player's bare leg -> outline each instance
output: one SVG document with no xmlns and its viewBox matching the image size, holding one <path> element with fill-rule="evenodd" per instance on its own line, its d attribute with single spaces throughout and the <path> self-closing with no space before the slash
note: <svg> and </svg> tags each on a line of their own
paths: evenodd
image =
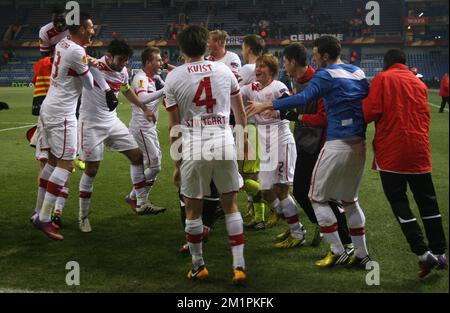
<svg viewBox="0 0 450 313">
<path fill-rule="evenodd" d="M 237 193 L 222 194 L 220 198 L 221 204 L 225 214 L 225 220 L 229 241 L 233 256 L 233 270 L 234 274 L 232 280 L 233 283 L 238 284 L 245 282 L 246 278 L 244 252 L 244 244 L 243 221 L 241 214 L 237 205 Z"/>
</svg>

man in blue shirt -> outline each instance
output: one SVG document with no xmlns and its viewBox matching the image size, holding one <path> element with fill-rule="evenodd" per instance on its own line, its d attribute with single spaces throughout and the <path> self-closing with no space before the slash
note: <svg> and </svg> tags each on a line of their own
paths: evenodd
<svg viewBox="0 0 450 313">
<path fill-rule="evenodd" d="M 370 261 L 367 249 L 365 235 L 365 216 L 358 202 L 359 188 L 364 168 L 366 152 L 365 135 L 365 126 L 361 103 L 368 93 L 368 84 L 364 72 L 359 68 L 353 65 L 344 64 L 340 58 L 341 46 L 338 40 L 331 36 L 323 36 L 315 41 L 313 47 L 314 61 L 320 68 L 303 92 L 288 98 L 263 103 L 253 102 L 247 107 L 247 115 L 251 116 L 269 110 L 284 110 L 304 106 L 310 102 L 323 98 L 328 122 L 326 142 L 320 154 L 313 173 L 309 195 L 319 224 L 324 237 L 331 246 L 331 250 L 324 259 L 315 262 L 318 267 L 328 267 L 343 264 L 365 268 L 366 263 Z M 337 220 L 327 201 L 336 201 L 340 203 L 346 212 L 351 237 L 355 247 L 354 255 L 347 254 L 337 232 Z"/>
</svg>

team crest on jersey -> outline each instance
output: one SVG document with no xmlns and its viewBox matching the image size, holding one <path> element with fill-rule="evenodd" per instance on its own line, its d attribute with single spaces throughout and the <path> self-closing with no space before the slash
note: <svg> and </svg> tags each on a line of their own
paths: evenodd
<svg viewBox="0 0 450 313">
<path fill-rule="evenodd" d="M 139 80 L 139 84 L 138 82 L 139 87 L 142 87 L 140 88 L 144 87 L 144 81 L 143 80 Z"/>
<path fill-rule="evenodd" d="M 87 58 L 85 54 L 82 58 L 82 62 L 83 64 L 87 64 Z"/>
</svg>

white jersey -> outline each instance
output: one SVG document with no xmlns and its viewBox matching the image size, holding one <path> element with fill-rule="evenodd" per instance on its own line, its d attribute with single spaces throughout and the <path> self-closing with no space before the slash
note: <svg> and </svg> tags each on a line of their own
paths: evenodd
<svg viewBox="0 0 450 313">
<path fill-rule="evenodd" d="M 236 53 L 230 51 L 226 51 L 225 55 L 220 59 L 216 59 L 212 56 L 209 56 L 208 59 L 210 61 L 214 61 L 223 63 L 235 73 L 239 73 L 241 69 L 241 61 L 239 57 Z"/>
<path fill-rule="evenodd" d="M 152 93 L 157 91 L 154 79 L 146 74 L 144 70 L 140 69 L 133 78 L 132 83 L 132 87 L 138 97 L 140 93 Z M 134 126 L 145 127 L 151 127 L 156 125 L 154 123 L 147 120 L 142 109 L 135 105 L 132 105 L 132 118 L 130 122 L 130 127 Z M 150 110 L 155 114 L 157 119 L 159 114 L 159 109 L 158 105 L 160 100 L 158 99 L 145 105 Z"/>
<path fill-rule="evenodd" d="M 69 31 L 67 30 L 63 32 L 58 32 L 55 28 L 52 21 L 44 26 L 40 28 L 39 35 L 40 52 L 50 52 L 57 43 L 63 39 L 68 37 L 69 33 Z"/>
<path fill-rule="evenodd" d="M 104 93 L 95 82 L 95 87 L 91 90 L 83 88 L 81 105 L 80 110 L 80 119 L 87 120 L 104 125 L 116 120 L 117 114 L 116 109 L 110 112 L 106 102 L 105 91 Z M 121 87 L 128 85 L 128 73 L 126 68 L 124 67 L 121 72 L 113 71 L 108 65 L 105 56 L 97 61 L 99 61 L 99 69 L 111 89 L 116 95 L 118 97 Z"/>
<path fill-rule="evenodd" d="M 198 62 L 188 63 L 178 67 L 169 73 L 166 80 L 165 90 L 166 102 L 166 107 L 168 111 L 178 108 L 180 112 L 180 122 L 183 134 L 183 159 L 186 154 L 191 155 L 192 143 L 196 143 L 200 142 L 204 144 L 207 139 L 209 143 L 214 144 L 214 147 L 222 147 L 235 144 L 232 131 L 229 125 L 229 120 L 231 101 L 231 96 L 239 94 L 240 90 L 237 80 L 231 70 L 223 64 L 219 62 L 203 61 Z M 200 132 L 192 131 L 200 128 L 208 134 L 214 134 L 213 138 L 205 138 L 209 136 L 201 136 Z"/>
<path fill-rule="evenodd" d="M 275 80 L 270 84 L 261 90 L 261 86 L 258 82 L 242 87 L 241 91 L 244 101 L 244 105 L 248 101 L 252 101 L 263 102 L 272 101 L 279 98 L 284 94 L 289 92 L 289 91 L 286 85 L 279 81 Z M 278 131 L 280 136 L 288 135 L 292 135 L 289 127 L 290 123 L 288 120 L 281 120 L 279 117 L 275 118 L 266 118 L 259 114 L 255 115 L 255 120 L 256 124 L 261 125 L 278 125 Z"/>
<path fill-rule="evenodd" d="M 88 73 L 89 70 L 86 53 L 83 47 L 66 38 L 60 41 L 56 46 L 54 59 L 52 68 L 50 88 L 41 108 L 44 114 L 50 115 L 54 117 L 71 118 L 75 119 L 75 113 L 78 99 L 82 91 L 82 82 L 79 77 Z"/>
<path fill-rule="evenodd" d="M 256 82 L 256 76 L 255 74 L 256 64 L 247 64 L 243 66 L 240 72 L 240 73 L 242 80 L 239 82 L 241 87 L 252 83 Z"/>
</svg>

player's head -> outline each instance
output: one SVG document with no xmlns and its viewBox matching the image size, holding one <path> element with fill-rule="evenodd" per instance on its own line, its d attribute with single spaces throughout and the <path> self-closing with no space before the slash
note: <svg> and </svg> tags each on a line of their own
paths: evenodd
<svg viewBox="0 0 450 313">
<path fill-rule="evenodd" d="M 263 54 L 256 59 L 256 66 L 255 73 L 257 81 L 264 84 L 273 80 L 277 77 L 279 69 L 279 63 L 277 57 L 271 54 Z"/>
<path fill-rule="evenodd" d="M 107 51 L 108 55 L 107 61 L 109 66 L 114 70 L 119 72 L 123 70 L 128 64 L 129 58 L 131 58 L 133 54 L 133 50 L 124 40 L 118 39 L 114 39 L 110 44 Z"/>
<path fill-rule="evenodd" d="M 336 62 L 340 58 L 341 50 L 341 45 L 338 39 L 332 36 L 323 36 L 315 40 L 313 44 L 313 57 L 316 64 L 320 67 L 325 67 Z"/>
<path fill-rule="evenodd" d="M 222 30 L 215 30 L 210 32 L 209 31 L 208 46 L 208 50 L 212 53 L 219 52 L 224 49 L 225 49 L 226 44 L 226 40 L 228 36 L 227 32 Z"/>
<path fill-rule="evenodd" d="M 385 54 L 384 59 L 384 70 L 386 70 L 392 66 L 393 65 L 398 63 L 406 65 L 406 55 L 402 50 L 398 49 L 391 49 Z M 414 74 L 417 74 L 417 69 L 416 67 L 416 73 Z"/>
<path fill-rule="evenodd" d="M 161 56 L 161 52 L 159 48 L 155 47 L 148 47 L 142 52 L 141 57 L 143 69 L 147 72 L 153 75 L 159 74 L 163 65 L 163 60 Z"/>
<path fill-rule="evenodd" d="M 296 69 L 299 67 L 307 67 L 307 51 L 303 44 L 295 43 L 286 47 L 283 51 L 284 66 L 286 71 L 289 76 L 294 77 L 296 76 Z"/>
<path fill-rule="evenodd" d="M 81 12 L 79 21 L 80 21 L 79 25 L 69 25 L 68 28 L 70 35 L 78 41 L 79 41 L 81 45 L 86 45 L 90 43 L 95 34 L 94 25 L 92 20 L 89 14 L 84 12 Z"/>
<path fill-rule="evenodd" d="M 180 32 L 177 37 L 177 41 L 180 48 L 183 54 L 190 58 L 199 57 L 203 56 L 205 54 L 208 40 L 209 33 L 207 29 L 201 26 L 195 25 L 190 25 Z"/>
<path fill-rule="evenodd" d="M 253 55 L 257 57 L 261 55 L 262 55 L 265 46 L 265 42 L 264 41 L 260 36 L 256 35 L 248 35 L 243 38 L 242 49 L 242 54 L 245 62 L 248 63 L 249 57 L 251 55 Z"/>
<path fill-rule="evenodd" d="M 54 28 L 59 32 L 63 32 L 67 29 L 66 20 L 66 12 L 61 6 L 57 5 L 55 5 L 52 10 L 52 20 Z"/>
</svg>

